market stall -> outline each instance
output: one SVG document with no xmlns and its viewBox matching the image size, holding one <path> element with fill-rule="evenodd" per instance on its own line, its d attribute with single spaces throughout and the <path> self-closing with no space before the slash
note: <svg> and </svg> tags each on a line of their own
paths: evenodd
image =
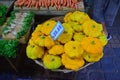
<svg viewBox="0 0 120 80">
<path fill-rule="evenodd" d="M 50 73 L 56 73 L 58 76 L 61 72 L 63 74 L 62 77 L 65 73 L 67 74 L 72 73 L 70 72 L 77 74 L 77 72 L 85 68 L 90 65 L 94 64 L 96 62 L 100 61 L 104 54 L 103 52 L 104 48 L 108 41 L 107 40 L 106 36 L 103 31 L 102 24 L 100 24 L 96 22 L 92 19 L 90 17 L 87 13 L 83 12 L 85 11 L 84 5 L 82 0 L 15 0 L 13 4 L 13 11 L 10 12 L 10 16 L 6 18 L 6 22 L 2 25 L 2 29 L 1 36 L 3 40 L 12 40 L 16 41 L 14 49 L 12 48 L 14 50 L 14 55 L 21 53 L 28 59 L 33 61 L 38 67 L 42 67 L 42 68 L 45 72 L 46 75 L 47 73 L 47 77 L 51 77 L 51 75 L 56 78 L 56 75 Z M 4 53 L 5 52 L 4 50 L 3 54 L 9 54 L 8 57 L 13 57 L 13 55 L 10 55 L 10 52 Z M 74 79 L 75 77 L 77 75 L 74 75 Z M 20 46 L 18 45 L 16 44 L 20 44 Z M 7 50 L 9 49 L 3 48 Z M 22 59 L 24 58 L 19 57 Z M 1 44 L 4 45 L 6 44 Z M 9 44 L 7 47 L 8 48 Z"/>
</svg>

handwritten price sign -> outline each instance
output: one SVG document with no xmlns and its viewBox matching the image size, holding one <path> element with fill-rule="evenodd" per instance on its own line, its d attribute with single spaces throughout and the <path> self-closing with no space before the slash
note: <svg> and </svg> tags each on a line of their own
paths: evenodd
<svg viewBox="0 0 120 80">
<path fill-rule="evenodd" d="M 51 36 L 53 40 L 57 40 L 57 38 L 61 35 L 64 30 L 64 28 L 61 23 L 59 20 L 51 32 L 50 35 Z"/>
</svg>

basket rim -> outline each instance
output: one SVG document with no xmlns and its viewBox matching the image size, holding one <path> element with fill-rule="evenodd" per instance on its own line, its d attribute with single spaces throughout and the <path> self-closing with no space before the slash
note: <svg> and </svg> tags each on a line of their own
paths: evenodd
<svg viewBox="0 0 120 80">
<path fill-rule="evenodd" d="M 56 72 L 60 72 L 67 73 L 74 72 L 74 70 L 64 69 L 58 69 L 54 70 L 50 70 Z M 82 67 L 75 71 L 75 72 L 83 69 L 89 66 L 90 65 L 94 64 L 94 62 L 90 62 L 92 63 L 87 63 Z M 47 69 L 42 62 L 38 61 L 39 60 L 34 60 L 34 62 L 40 66 L 41 66 L 45 69 Z"/>
</svg>

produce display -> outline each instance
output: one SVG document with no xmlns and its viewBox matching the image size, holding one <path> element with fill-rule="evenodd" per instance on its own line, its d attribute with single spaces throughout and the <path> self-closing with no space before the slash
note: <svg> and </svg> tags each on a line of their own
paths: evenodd
<svg viewBox="0 0 120 80">
<path fill-rule="evenodd" d="M 18 40 L 5 40 L 1 39 L 0 42 L 0 56 L 2 56 L 12 58 L 16 58 L 17 48 L 18 44 L 19 44 Z"/>
<path fill-rule="evenodd" d="M 0 5 L 0 25 L 1 27 L 4 23 L 6 19 L 7 9 L 7 7 L 5 5 L 1 4 Z"/>
<path fill-rule="evenodd" d="M 46 69 L 55 70 L 60 69 L 64 69 L 76 71 L 83 67 L 88 63 L 91 63 L 99 61 L 103 56 L 104 55 L 103 50 L 108 41 L 106 36 L 103 30 L 102 24 L 100 24 L 91 19 L 86 13 L 78 11 L 73 11 L 75 12 L 71 12 L 67 13 L 64 17 L 61 17 L 63 21 L 62 20 L 62 25 L 64 28 L 64 29 L 63 33 L 59 36 L 57 40 L 53 40 L 51 36 L 50 35 L 51 32 L 57 23 L 57 20 L 53 19 L 48 20 L 43 23 L 37 25 L 37 26 L 32 34 L 30 39 L 29 40 L 26 50 L 26 53 L 27 57 L 33 60 L 38 60 Z M 41 1 L 43 0 L 39 0 L 37 1 Z M 72 1 L 74 0 L 70 0 Z M 63 0 L 64 1 L 66 0 Z"/>
<path fill-rule="evenodd" d="M 82 0 L 16 0 L 15 5 L 15 6 L 20 7 L 25 7 L 29 8 L 34 7 L 37 9 L 41 8 L 42 7 L 49 8 L 51 5 L 51 7 L 55 6 L 58 10 L 63 9 L 61 8 L 65 6 L 66 7 L 77 9 L 78 9 L 78 2 Z"/>
<path fill-rule="evenodd" d="M 11 16 L 9 17 L 7 21 L 2 27 L 2 38 L 5 39 L 9 40 L 14 39 L 19 39 L 17 40 L 24 39 L 25 39 L 25 40 L 22 40 L 19 42 L 24 43 L 25 43 L 26 37 L 27 38 L 25 35 L 29 32 L 29 31 L 31 27 L 33 22 L 34 14 L 31 12 L 17 12 L 13 11 L 12 13 L 11 11 Z"/>
<path fill-rule="evenodd" d="M 23 44 L 27 42 L 28 38 L 29 37 L 25 35 L 30 35 L 27 33 L 29 33 L 33 22 L 34 16 L 35 15 L 31 12 L 22 12 L 12 11 L 10 17 L 8 17 L 5 23 L 1 26 L 1 27 L 0 33 L 1 32 L 0 36 L 1 34 L 0 39 L 0 56 L 8 57 L 13 58 L 17 57 L 16 56 L 18 44 L 21 43 Z M 4 14 L 2 10 L 2 13 L 0 9 L 0 15 L 5 15 L 5 11 Z M 5 9 L 4 7 L 1 9 Z"/>
</svg>

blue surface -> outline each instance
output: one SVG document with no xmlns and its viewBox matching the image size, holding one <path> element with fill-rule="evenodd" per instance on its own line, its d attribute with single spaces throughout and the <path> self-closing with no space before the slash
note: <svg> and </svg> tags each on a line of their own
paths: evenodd
<svg viewBox="0 0 120 80">
<path fill-rule="evenodd" d="M 109 27 L 108 30 L 112 36 L 112 38 L 108 43 L 106 47 L 104 49 L 104 57 L 98 62 L 94 64 L 89 66 L 89 67 L 86 68 L 86 72 L 83 72 L 87 74 L 84 74 L 84 79 L 82 76 L 82 78 L 79 76 L 77 76 L 76 80 L 120 80 L 120 21 L 119 23 L 120 18 L 120 14 L 119 14 L 118 14 L 114 23 L 113 27 Z M 81 70 L 80 72 L 79 70 L 79 75 L 82 74 Z M 119 12 L 120 13 L 120 9 Z"/>
</svg>

